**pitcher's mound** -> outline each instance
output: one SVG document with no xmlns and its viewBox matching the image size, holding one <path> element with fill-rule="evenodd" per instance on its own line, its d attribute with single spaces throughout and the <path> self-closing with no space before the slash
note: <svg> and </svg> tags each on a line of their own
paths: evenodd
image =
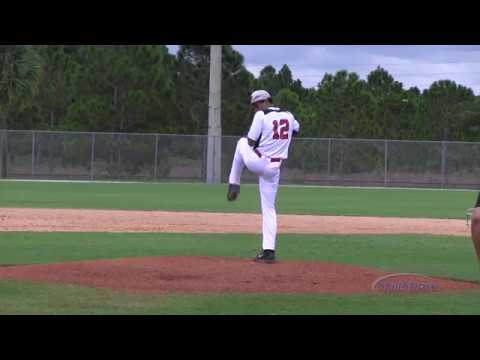
<svg viewBox="0 0 480 360">
<path fill-rule="evenodd" d="M 389 273 L 367 268 L 332 263 L 314 262 L 282 261 L 274 265 L 257 264 L 248 259 L 209 257 L 151 257 L 93 261 L 57 264 L 4 267 L 0 268 L 0 279 L 11 279 L 45 283 L 59 283 L 140 293 L 316 293 L 345 294 L 382 292 L 399 290 L 398 281 L 393 280 L 396 276 Z M 422 286 L 403 288 L 411 292 L 436 292 L 480 289 L 478 284 L 422 277 Z"/>
</svg>

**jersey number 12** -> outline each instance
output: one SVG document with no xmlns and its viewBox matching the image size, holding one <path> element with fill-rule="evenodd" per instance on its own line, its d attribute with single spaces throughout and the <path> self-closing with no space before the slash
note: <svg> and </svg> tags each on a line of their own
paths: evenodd
<svg viewBox="0 0 480 360">
<path fill-rule="evenodd" d="M 279 122 L 276 120 L 273 121 L 273 139 L 276 140 L 285 140 L 289 138 L 289 121 L 284 119 L 283 119 Z M 279 126 L 281 127 L 279 133 Z"/>
</svg>

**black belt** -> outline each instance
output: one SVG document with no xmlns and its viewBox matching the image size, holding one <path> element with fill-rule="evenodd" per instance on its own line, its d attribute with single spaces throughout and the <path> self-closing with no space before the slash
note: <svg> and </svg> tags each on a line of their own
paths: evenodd
<svg viewBox="0 0 480 360">
<path fill-rule="evenodd" d="M 276 162 L 280 162 L 283 160 L 280 158 L 270 158 L 270 160 L 272 163 Z M 262 156 L 262 154 L 256 149 L 254 149 L 254 151 L 260 159 Z"/>
</svg>

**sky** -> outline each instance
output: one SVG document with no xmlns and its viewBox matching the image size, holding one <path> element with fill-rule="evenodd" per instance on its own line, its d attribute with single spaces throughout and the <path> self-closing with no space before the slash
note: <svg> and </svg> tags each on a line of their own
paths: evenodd
<svg viewBox="0 0 480 360">
<path fill-rule="evenodd" d="M 300 79 L 305 87 L 316 87 L 326 73 L 334 74 L 341 69 L 355 72 L 363 79 L 378 66 L 385 68 L 396 80 L 402 82 L 405 89 L 415 86 L 422 90 L 429 87 L 434 81 L 449 79 L 472 89 L 476 95 L 480 95 L 480 45 L 234 45 L 232 46 L 244 56 L 246 68 L 256 76 L 267 65 L 273 65 L 278 71 L 285 63 L 291 69 L 294 79 Z M 175 53 L 179 47 L 175 45 L 168 45 L 170 52 Z"/>
</svg>

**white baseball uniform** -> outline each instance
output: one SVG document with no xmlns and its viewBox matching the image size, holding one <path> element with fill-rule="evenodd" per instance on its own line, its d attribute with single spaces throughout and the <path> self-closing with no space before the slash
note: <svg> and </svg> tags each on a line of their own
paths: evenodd
<svg viewBox="0 0 480 360">
<path fill-rule="evenodd" d="M 241 176 L 245 167 L 259 176 L 259 188 L 262 212 L 263 232 L 263 250 L 275 250 L 276 246 L 277 226 L 277 216 L 275 206 L 280 177 L 280 170 L 282 161 L 288 158 L 289 147 L 294 133 L 299 131 L 300 125 L 291 113 L 275 107 L 271 107 L 264 111 L 258 111 L 255 115 L 247 138 L 242 138 L 238 142 L 229 179 L 229 184 L 241 185 Z M 249 145 L 248 140 L 258 141 L 258 147 L 254 148 Z"/>
</svg>

